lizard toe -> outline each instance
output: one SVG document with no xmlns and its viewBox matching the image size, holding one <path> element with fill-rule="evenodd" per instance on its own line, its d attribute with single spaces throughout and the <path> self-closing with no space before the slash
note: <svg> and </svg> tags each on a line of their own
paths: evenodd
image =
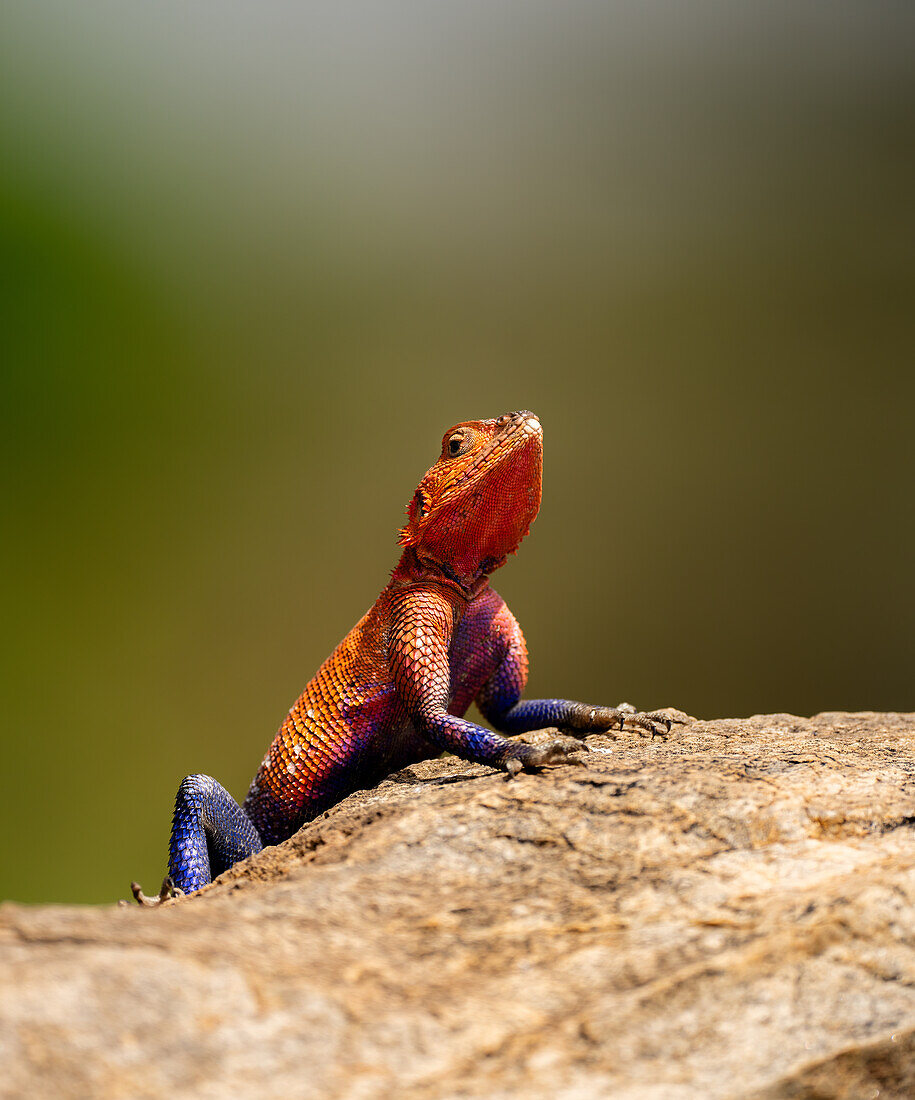
<svg viewBox="0 0 915 1100">
<path fill-rule="evenodd" d="M 184 896 L 184 891 L 175 886 L 171 878 L 166 876 L 157 896 L 148 896 L 144 894 L 139 883 L 135 881 L 131 882 L 131 891 L 136 902 L 143 907 L 158 907 L 168 900 Z"/>
</svg>

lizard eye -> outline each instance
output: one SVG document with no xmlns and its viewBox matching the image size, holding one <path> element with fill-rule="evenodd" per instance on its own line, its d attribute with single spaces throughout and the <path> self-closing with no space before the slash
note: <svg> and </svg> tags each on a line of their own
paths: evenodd
<svg viewBox="0 0 915 1100">
<path fill-rule="evenodd" d="M 471 437 L 461 432 L 455 432 L 448 439 L 446 445 L 446 452 L 449 457 L 456 457 L 466 452 L 469 448 L 471 441 Z"/>
</svg>

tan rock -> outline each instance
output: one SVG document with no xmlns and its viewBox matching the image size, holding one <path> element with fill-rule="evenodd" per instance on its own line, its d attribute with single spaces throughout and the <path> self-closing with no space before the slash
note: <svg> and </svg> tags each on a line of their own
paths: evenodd
<svg viewBox="0 0 915 1100">
<path fill-rule="evenodd" d="M 581 766 L 562 766 L 512 779 L 453 758 L 420 764 L 342 802 L 287 842 L 237 866 L 199 894 L 155 910 L 4 905 L 0 911 L 0 1091 L 10 1096 L 269 1096 L 331 1098 L 531 1097 L 684 1100 L 915 1096 L 915 715 L 828 713 L 809 719 L 780 715 L 678 725 L 666 742 L 592 736 Z"/>
</svg>

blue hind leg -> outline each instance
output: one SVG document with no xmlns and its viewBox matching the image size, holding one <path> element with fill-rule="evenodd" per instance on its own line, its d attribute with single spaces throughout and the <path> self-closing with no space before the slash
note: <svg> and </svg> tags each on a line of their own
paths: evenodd
<svg viewBox="0 0 915 1100">
<path fill-rule="evenodd" d="M 169 873 L 158 896 L 146 897 L 137 882 L 130 884 L 135 898 L 142 905 L 155 906 L 171 897 L 195 891 L 240 860 L 263 849 L 263 840 L 243 809 L 227 791 L 213 778 L 205 775 L 190 775 L 182 781 L 176 796 L 170 844 Z"/>
<path fill-rule="evenodd" d="M 260 835 L 244 811 L 230 794 L 214 779 L 205 775 L 191 775 L 184 779 L 177 791 L 170 843 L 169 872 L 174 886 L 186 893 L 197 890 L 238 861 L 261 850 L 263 845 Z"/>
</svg>

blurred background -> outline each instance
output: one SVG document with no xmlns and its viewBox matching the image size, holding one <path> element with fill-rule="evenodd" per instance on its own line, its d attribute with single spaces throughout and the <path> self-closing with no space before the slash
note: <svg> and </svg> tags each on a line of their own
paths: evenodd
<svg viewBox="0 0 915 1100">
<path fill-rule="evenodd" d="M 680 708 L 702 717 L 844 709 L 913 709 L 913 427 L 915 310 L 915 9 L 910 3 L 396 2 L 347 4 L 5 3 L 0 18 L 0 234 L 4 472 L 3 844 L 0 896 L 27 901 L 114 901 L 136 877 L 150 890 L 162 880 L 174 790 L 187 772 L 213 773 L 240 799 L 278 724 L 314 670 L 385 585 L 405 505 L 451 423 L 527 407 L 540 414 L 545 430 L 544 502 L 530 537 L 495 582 L 523 624 L 533 659 L 529 694 Z"/>
</svg>

